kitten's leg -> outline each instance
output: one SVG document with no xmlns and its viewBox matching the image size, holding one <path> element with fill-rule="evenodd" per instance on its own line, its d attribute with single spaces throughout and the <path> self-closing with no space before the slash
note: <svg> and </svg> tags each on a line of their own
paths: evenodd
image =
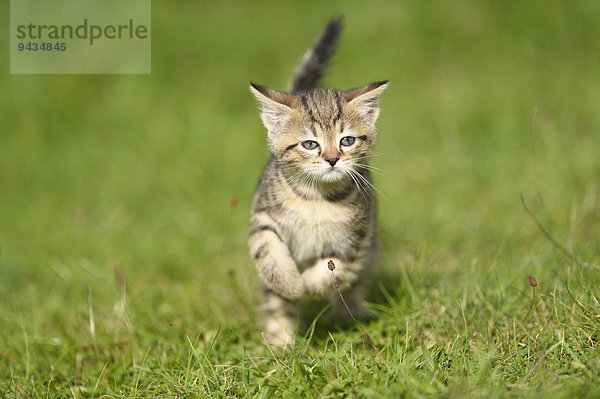
<svg viewBox="0 0 600 399">
<path fill-rule="evenodd" d="M 311 296 L 318 297 L 325 297 L 335 292 L 335 282 L 331 271 L 328 267 L 329 260 L 333 261 L 335 265 L 334 273 L 339 287 L 342 290 L 348 289 L 357 278 L 360 267 L 356 262 L 347 262 L 335 257 L 330 258 L 322 258 L 316 261 L 315 265 L 309 268 L 302 273 L 302 279 L 304 286 L 305 293 Z"/>
<path fill-rule="evenodd" d="M 282 238 L 276 223 L 270 217 L 264 213 L 258 213 L 252 217 L 249 243 L 251 256 L 253 257 L 258 272 L 265 283 L 270 288 L 276 293 L 284 298 L 293 299 L 300 297 L 303 293 L 303 284 L 297 266 L 291 257 L 288 249 Z"/>
<path fill-rule="evenodd" d="M 294 345 L 295 339 L 295 334 L 297 326 L 297 304 L 278 295 L 269 288 L 265 286 L 263 295 L 264 303 L 263 307 L 267 314 L 264 319 L 265 338 L 269 344 L 283 348 Z"/>
</svg>

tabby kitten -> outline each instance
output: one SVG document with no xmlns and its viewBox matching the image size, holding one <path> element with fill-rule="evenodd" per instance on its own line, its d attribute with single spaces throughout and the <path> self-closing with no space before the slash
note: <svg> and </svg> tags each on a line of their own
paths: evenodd
<svg viewBox="0 0 600 399">
<path fill-rule="evenodd" d="M 250 88 L 260 103 L 262 120 L 267 130 L 267 141 L 271 159 L 264 172 L 254 197 L 250 225 L 249 248 L 257 269 L 264 283 L 265 335 L 269 343 L 283 347 L 293 344 L 297 320 L 296 300 L 304 296 L 337 298 L 333 278 L 326 264 L 333 259 L 338 283 L 354 312 L 366 313 L 359 284 L 366 277 L 376 261 L 375 200 L 367 161 L 370 147 L 376 142 L 375 123 L 379 115 L 378 98 L 387 86 L 387 80 L 347 91 L 339 91 L 314 86 L 327 67 L 341 29 L 341 19 L 334 19 L 329 23 L 303 58 L 287 93 L 252 84 Z"/>
</svg>

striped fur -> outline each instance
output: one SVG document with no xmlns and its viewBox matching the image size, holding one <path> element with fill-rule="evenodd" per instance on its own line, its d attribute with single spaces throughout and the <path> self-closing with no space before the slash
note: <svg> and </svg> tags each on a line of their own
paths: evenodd
<svg viewBox="0 0 600 399">
<path fill-rule="evenodd" d="M 375 201 L 368 163 L 369 150 L 376 140 L 375 123 L 379 114 L 378 97 L 388 84 L 384 81 L 346 91 L 311 87 L 322 73 L 341 27 L 339 20 L 333 20 L 325 29 L 299 68 L 290 93 L 279 92 L 262 86 L 251 84 L 251 90 L 261 104 L 262 110 L 261 117 L 267 130 L 267 141 L 271 156 L 253 199 L 249 242 L 250 252 L 265 286 L 264 305 L 266 311 L 265 330 L 267 339 L 277 346 L 293 345 L 297 313 L 295 301 L 302 297 L 326 297 L 335 294 L 334 282 L 327 264 L 330 259 L 334 261 L 337 280 L 358 313 L 367 312 L 362 303 L 360 283 L 366 279 L 376 260 L 376 230 Z M 310 62 L 311 58 L 318 57 L 318 63 Z"/>
</svg>

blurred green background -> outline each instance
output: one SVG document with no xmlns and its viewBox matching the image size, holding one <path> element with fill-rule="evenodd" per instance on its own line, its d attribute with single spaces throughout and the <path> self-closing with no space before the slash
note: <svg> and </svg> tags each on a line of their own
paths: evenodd
<svg viewBox="0 0 600 399">
<path fill-rule="evenodd" d="M 378 276 L 398 298 L 411 297 L 407 309 L 454 304 L 477 287 L 498 300 L 498 307 L 530 304 L 527 275 L 537 276 L 540 292 L 558 287 L 571 276 L 564 259 L 537 229 L 520 204 L 519 192 L 557 240 L 584 261 L 600 263 L 600 239 L 600 36 L 598 32 L 599 2 L 507 1 L 240 2 L 154 1 L 152 5 L 152 74 L 147 76 L 103 75 L 9 75 L 7 58 L 0 66 L 0 364 L 0 378 L 21 386 L 16 376 L 37 376 L 37 384 L 55 374 L 70 384 L 88 372 L 92 387 L 103 364 L 118 363 L 121 355 L 140 359 L 149 347 L 176 363 L 169 355 L 185 349 L 185 338 L 222 327 L 231 337 L 260 345 L 255 274 L 246 249 L 247 221 L 253 191 L 268 156 L 257 107 L 248 90 L 250 80 L 283 91 L 298 60 L 331 16 L 342 13 L 346 24 L 325 85 L 344 90 L 385 78 L 392 83 L 381 99 L 378 142 L 372 164 L 385 172 L 375 177 L 379 192 L 381 260 Z M 588 277 L 596 284 L 599 269 L 590 268 Z M 9 26 L 6 3 L 0 21 Z M 414 287 L 403 285 L 401 276 L 409 276 Z M 6 55 L 9 36 L 0 37 Z M 90 332 L 90 314 L 93 310 L 95 331 Z M 375 283 L 371 300 L 380 299 Z M 130 384 L 126 378 L 111 385 Z"/>
</svg>

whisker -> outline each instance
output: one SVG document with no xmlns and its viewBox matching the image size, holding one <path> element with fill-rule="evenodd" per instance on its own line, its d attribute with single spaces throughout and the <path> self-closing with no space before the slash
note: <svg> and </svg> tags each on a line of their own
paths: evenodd
<svg viewBox="0 0 600 399">
<path fill-rule="evenodd" d="M 384 170 L 379 168 L 374 167 L 369 165 L 357 163 L 353 163 L 352 166 L 355 167 L 362 168 L 370 171 L 376 174 L 381 175 L 385 175 Z"/>
<path fill-rule="evenodd" d="M 354 177 L 357 182 L 360 189 L 366 196 L 367 197 L 363 196 L 363 197 L 366 201 L 367 199 L 372 200 L 373 198 L 372 184 L 366 184 L 369 183 L 369 182 L 355 170 L 351 170 L 351 173 Z"/>
<path fill-rule="evenodd" d="M 375 167 L 371 165 L 359 163 L 353 163 L 353 165 L 363 167 L 367 169 L 380 171 L 384 171 L 383 169 L 376 167 Z"/>
<path fill-rule="evenodd" d="M 377 157 L 390 154 L 392 152 L 384 152 L 382 153 L 376 153 L 370 154 L 363 156 L 354 158 L 354 160 L 366 159 L 368 158 Z"/>
<path fill-rule="evenodd" d="M 355 184 L 359 193 L 365 202 L 368 199 L 366 198 L 362 188 L 358 181 L 353 175 L 354 171 L 350 169 L 349 174 L 348 174 Z"/>
<path fill-rule="evenodd" d="M 377 188 L 366 178 L 359 173 L 357 171 L 357 177 L 358 177 L 363 180 L 364 183 L 372 190 L 376 192 L 379 192 Z"/>
<path fill-rule="evenodd" d="M 372 199 L 372 194 L 375 192 L 379 193 L 379 190 L 366 178 L 356 171 L 354 171 L 355 174 L 359 181 L 360 180 L 364 185 L 364 186 L 368 188 L 369 197 Z"/>
</svg>

